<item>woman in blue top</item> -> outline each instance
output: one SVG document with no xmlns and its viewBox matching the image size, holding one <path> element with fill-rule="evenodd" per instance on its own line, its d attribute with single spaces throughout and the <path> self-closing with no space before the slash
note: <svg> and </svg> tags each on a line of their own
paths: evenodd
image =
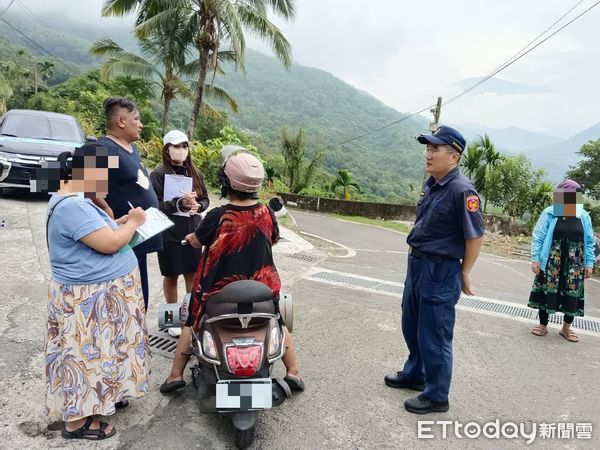
<svg viewBox="0 0 600 450">
<path fill-rule="evenodd" d="M 570 342 L 578 342 L 579 339 L 570 328 L 575 316 L 584 316 L 584 278 L 591 278 L 595 258 L 594 251 L 595 240 L 590 215 L 583 208 L 581 201 L 577 199 L 581 194 L 581 185 L 571 180 L 565 180 L 558 185 L 554 195 L 554 205 L 545 209 L 538 220 L 532 235 L 531 250 L 532 271 L 536 274 L 527 306 L 539 309 L 540 324 L 530 331 L 537 336 L 546 336 L 549 315 L 561 311 L 564 315 L 564 322 L 559 334 Z"/>
<path fill-rule="evenodd" d="M 48 181 L 60 184 L 58 192 L 50 198 L 47 220 L 47 236 L 52 275 L 50 284 L 45 359 L 46 387 L 46 411 L 49 416 L 59 415 L 65 422 L 62 436 L 67 439 L 105 439 L 115 434 L 115 428 L 97 419 L 97 415 L 112 415 L 116 408 L 127 406 L 128 398 L 140 397 L 147 392 L 149 371 L 149 348 L 145 319 L 145 311 L 137 260 L 131 249 L 119 252 L 130 240 L 138 227 L 145 221 L 145 212 L 140 208 L 132 209 L 116 222 L 93 203 L 92 199 L 105 197 L 108 189 L 108 172 L 119 165 L 116 157 L 108 155 L 108 149 L 97 144 L 89 144 L 75 150 L 72 161 L 68 162 L 69 152 L 60 155 L 60 176 L 53 171 L 49 171 Z"/>
</svg>

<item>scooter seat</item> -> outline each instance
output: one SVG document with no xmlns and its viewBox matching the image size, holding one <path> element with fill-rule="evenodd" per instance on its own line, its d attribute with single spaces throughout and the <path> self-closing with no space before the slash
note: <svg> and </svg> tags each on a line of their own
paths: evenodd
<svg viewBox="0 0 600 450">
<path fill-rule="evenodd" d="M 269 287 L 260 282 L 252 280 L 240 280 L 227 285 L 217 294 L 208 298 L 206 306 L 206 312 L 207 316 L 212 317 L 230 314 L 247 314 L 258 313 L 275 314 L 275 308 L 273 292 Z"/>
<path fill-rule="evenodd" d="M 209 297 L 208 302 L 211 303 L 253 303 L 270 301 L 274 298 L 272 290 L 266 284 L 253 280 L 240 280 L 228 284 L 213 296 Z"/>
<path fill-rule="evenodd" d="M 275 314 L 275 307 L 273 301 L 264 301 L 266 302 L 250 303 L 221 303 L 207 302 L 206 307 L 206 315 L 209 317 L 213 317 L 231 314 L 249 314 L 258 313 Z"/>
</svg>

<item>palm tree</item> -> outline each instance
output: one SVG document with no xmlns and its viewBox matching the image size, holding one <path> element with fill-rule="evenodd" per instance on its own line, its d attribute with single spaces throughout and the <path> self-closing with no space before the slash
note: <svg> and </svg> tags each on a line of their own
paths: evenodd
<svg viewBox="0 0 600 450">
<path fill-rule="evenodd" d="M 45 84 L 54 74 L 53 70 L 52 69 L 54 66 L 53 62 L 45 61 L 43 62 L 38 62 L 37 65 L 37 70 L 43 83 Z"/>
<path fill-rule="evenodd" d="M 188 98 L 192 98 L 192 90 L 182 78 L 186 75 L 193 73 L 194 69 L 197 65 L 196 61 L 186 63 L 170 51 L 164 52 L 165 41 L 161 39 L 159 35 L 153 35 L 151 39 L 139 38 L 141 51 L 140 55 L 125 50 L 109 38 L 95 43 L 90 50 L 94 55 L 105 56 L 109 58 L 101 68 L 101 74 L 106 80 L 115 74 L 139 77 L 154 84 L 160 89 L 163 108 L 162 131 L 165 132 L 169 123 L 170 103 L 179 95 Z M 225 101 L 234 112 L 238 112 L 238 106 L 235 100 L 222 88 L 213 85 L 205 87 L 208 96 L 220 100 Z M 208 109 L 213 110 L 209 105 Z"/>
<path fill-rule="evenodd" d="M 484 154 L 483 149 L 470 143 L 466 150 L 463 154 L 461 158 L 461 164 L 467 176 L 473 181 L 474 177 L 480 169 L 483 162 L 483 158 Z"/>
<path fill-rule="evenodd" d="M 467 148 L 466 154 L 462 156 L 462 164 L 467 174 L 474 184 L 477 191 L 484 196 L 484 203 L 483 212 L 486 212 L 488 195 L 486 182 L 492 169 L 499 164 L 501 160 L 501 154 L 495 148 L 495 146 L 487 134 L 476 137 L 472 143 Z"/>
<path fill-rule="evenodd" d="M 148 36 L 158 28 L 169 29 L 181 13 L 185 16 L 185 29 L 193 36 L 191 40 L 198 51 L 198 78 L 194 93 L 193 108 L 187 129 L 188 136 L 192 135 L 200 112 L 206 87 L 206 81 L 209 70 L 216 71 L 218 66 L 218 52 L 224 44 L 228 45 L 234 55 L 238 68 L 244 70 L 245 30 L 253 32 L 270 43 L 276 55 L 287 68 L 291 65 L 291 52 L 289 43 L 278 28 L 267 17 L 267 9 L 288 20 L 294 16 L 294 0 L 113 0 L 105 0 L 102 12 L 104 16 L 120 16 L 136 10 L 136 30 L 142 36 Z"/>
<path fill-rule="evenodd" d="M 343 188 L 343 192 L 344 200 L 351 200 L 350 189 L 353 186 L 359 193 L 361 192 L 360 188 L 358 184 L 351 181 L 352 179 L 352 173 L 344 169 L 339 169 L 337 172 L 337 176 L 335 180 L 331 183 L 331 190 L 335 192 L 336 189 L 341 186 Z"/>
</svg>

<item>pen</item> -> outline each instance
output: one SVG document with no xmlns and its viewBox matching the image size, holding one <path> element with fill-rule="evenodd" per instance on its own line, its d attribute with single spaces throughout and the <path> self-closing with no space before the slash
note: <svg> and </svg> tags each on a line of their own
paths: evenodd
<svg viewBox="0 0 600 450">
<path fill-rule="evenodd" d="M 134 209 L 134 207 L 131 202 L 127 201 L 127 202 L 131 209 Z"/>
</svg>

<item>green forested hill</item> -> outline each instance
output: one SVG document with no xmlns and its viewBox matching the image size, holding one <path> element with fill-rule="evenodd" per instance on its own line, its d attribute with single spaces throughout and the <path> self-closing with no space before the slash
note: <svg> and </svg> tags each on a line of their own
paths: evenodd
<svg viewBox="0 0 600 450">
<path fill-rule="evenodd" d="M 281 129 L 287 127 L 292 130 L 302 127 L 306 133 L 307 150 L 326 147 L 371 130 L 403 117 L 401 113 L 387 106 L 372 96 L 351 86 L 330 74 L 321 70 L 294 65 L 289 71 L 282 68 L 279 62 L 272 57 L 253 51 L 248 51 L 246 57 L 246 74 L 237 73 L 229 67 L 226 76 L 217 77 L 216 84 L 225 88 L 237 99 L 240 109 L 239 114 L 230 114 L 229 119 L 243 129 L 250 130 L 275 150 L 278 146 Z M 426 121 L 422 119 L 409 119 L 399 124 L 360 140 L 341 146 L 328 147 L 325 153 L 324 166 L 330 173 L 342 168 L 349 170 L 367 195 L 390 200 L 396 197 L 409 197 L 409 183 L 419 185 L 422 176 L 423 164 L 422 147 L 415 142 L 415 136 L 426 131 Z"/>
</svg>

